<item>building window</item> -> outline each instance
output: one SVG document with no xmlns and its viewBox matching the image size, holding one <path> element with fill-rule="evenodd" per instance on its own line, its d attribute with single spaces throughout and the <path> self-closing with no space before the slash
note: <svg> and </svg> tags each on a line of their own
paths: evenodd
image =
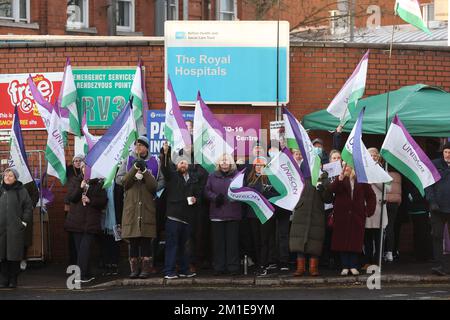
<svg viewBox="0 0 450 320">
<path fill-rule="evenodd" d="M 167 20 L 178 20 L 179 12 L 179 5 L 178 0 L 167 0 Z"/>
<path fill-rule="evenodd" d="M 89 0 L 67 0 L 67 28 L 88 28 L 89 26 L 88 18 L 89 14 Z"/>
<path fill-rule="evenodd" d="M 135 9 L 134 0 L 118 0 L 117 3 L 117 30 L 125 32 L 134 32 L 135 16 Z"/>
<path fill-rule="evenodd" d="M 237 0 L 217 0 L 217 14 L 218 20 L 236 20 L 237 18 Z"/>
<path fill-rule="evenodd" d="M 0 19 L 4 19 L 11 20 L 15 22 L 22 22 L 29 23 L 30 19 L 30 9 L 29 0 L 0 0 Z"/>
</svg>

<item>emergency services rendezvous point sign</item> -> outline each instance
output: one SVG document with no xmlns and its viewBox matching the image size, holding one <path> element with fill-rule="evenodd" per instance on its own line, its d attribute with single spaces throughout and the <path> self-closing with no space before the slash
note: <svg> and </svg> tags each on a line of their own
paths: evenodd
<svg viewBox="0 0 450 320">
<path fill-rule="evenodd" d="M 165 83 L 167 87 L 167 76 L 171 79 L 178 101 L 182 104 L 194 104 L 199 90 L 202 94 L 202 98 L 208 103 L 217 104 L 235 104 L 276 105 L 277 99 L 277 21 L 165 21 Z M 279 104 L 288 104 L 289 98 L 289 22 L 280 20 L 279 27 L 278 58 L 279 100 Z"/>
</svg>

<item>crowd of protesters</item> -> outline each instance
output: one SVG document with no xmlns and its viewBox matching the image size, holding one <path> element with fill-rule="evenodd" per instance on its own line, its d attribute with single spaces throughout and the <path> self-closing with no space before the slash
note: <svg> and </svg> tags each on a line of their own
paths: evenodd
<svg viewBox="0 0 450 320">
<path fill-rule="evenodd" d="M 450 143 L 444 144 L 441 156 L 433 162 L 442 177 L 437 183 L 427 188 L 424 196 L 406 179 L 396 172 L 388 171 L 394 180 L 390 185 L 358 183 L 355 171 L 341 160 L 340 127 L 333 133 L 333 151 L 326 153 L 322 139 L 313 139 L 314 149 L 323 164 L 339 162 L 342 169 L 339 175 L 329 176 L 325 170 L 316 182 L 305 178 L 303 192 L 293 212 L 275 206 L 273 217 L 262 224 L 251 207 L 243 203 L 231 201 L 227 196 L 230 183 L 240 170 L 245 169 L 244 186 L 257 190 L 268 199 L 279 194 L 262 170 L 285 144 L 274 140 L 267 150 L 259 143 L 255 144 L 247 162 L 225 154 L 218 159 L 215 172 L 209 173 L 200 165 L 194 164 L 192 149 L 174 151 L 165 142 L 158 157 L 150 155 L 148 137 L 140 136 L 134 144 L 134 151 L 123 162 L 118 170 L 113 185 L 106 190 L 102 188 L 103 181 L 98 179 L 85 180 L 85 165 L 83 155 L 76 155 L 67 170 L 68 177 L 64 229 L 68 232 L 70 263 L 80 266 L 82 283 L 94 279 L 90 269 L 91 245 L 99 238 L 101 260 L 105 275 L 119 275 L 120 241 L 128 244 L 129 278 L 146 278 L 152 275 L 162 275 L 167 279 L 195 277 L 200 270 L 211 268 L 215 275 L 240 275 L 249 267 L 256 276 L 263 277 L 276 272 L 301 276 L 306 274 L 320 276 L 319 267 L 337 269 L 342 276 L 359 274 L 372 265 L 377 265 L 381 250 L 387 263 L 398 257 L 398 238 L 401 212 L 407 212 L 413 224 L 413 239 L 415 258 L 420 261 L 434 261 L 433 273 L 443 275 L 450 273 L 450 268 L 444 255 L 443 241 L 450 214 Z M 0 245 L 1 287 L 15 287 L 26 248 L 26 232 L 32 223 L 33 200 L 20 181 L 17 171 L 11 168 L 4 171 L 0 191 Z M 300 150 L 290 149 L 301 170 L 306 166 Z M 384 165 L 377 149 L 370 147 L 369 152 L 377 163 Z M 382 249 L 379 243 L 382 230 L 386 232 Z M 164 248 L 162 256 L 159 248 L 163 242 Z"/>
</svg>

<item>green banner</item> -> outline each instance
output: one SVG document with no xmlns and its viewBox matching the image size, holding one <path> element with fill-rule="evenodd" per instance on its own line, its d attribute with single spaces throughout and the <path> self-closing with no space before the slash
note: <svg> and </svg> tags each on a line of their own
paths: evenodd
<svg viewBox="0 0 450 320">
<path fill-rule="evenodd" d="M 136 67 L 122 67 L 103 69 L 99 68 L 73 68 L 73 73 L 79 101 L 79 107 L 86 108 L 88 125 L 91 128 L 105 128 L 110 126 L 121 110 L 125 105 L 129 98 Z"/>
</svg>

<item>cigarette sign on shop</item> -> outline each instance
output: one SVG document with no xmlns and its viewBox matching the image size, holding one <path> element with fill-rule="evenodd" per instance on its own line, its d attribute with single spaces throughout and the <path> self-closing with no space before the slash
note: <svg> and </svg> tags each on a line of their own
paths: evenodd
<svg viewBox="0 0 450 320">
<path fill-rule="evenodd" d="M 80 106 L 87 111 L 87 118 L 89 127 L 104 128 L 109 127 L 129 98 L 131 87 L 135 72 L 135 67 L 128 67 L 112 68 L 107 69 L 93 68 L 73 69 L 74 77 Z M 29 74 L 1 74 L 0 79 L 0 130 L 10 130 L 15 106 L 19 108 L 22 129 L 29 130 L 45 130 L 45 126 L 41 119 L 27 81 Z M 46 100 L 54 104 L 59 94 L 63 72 L 37 73 L 31 74 L 38 89 Z"/>
</svg>

